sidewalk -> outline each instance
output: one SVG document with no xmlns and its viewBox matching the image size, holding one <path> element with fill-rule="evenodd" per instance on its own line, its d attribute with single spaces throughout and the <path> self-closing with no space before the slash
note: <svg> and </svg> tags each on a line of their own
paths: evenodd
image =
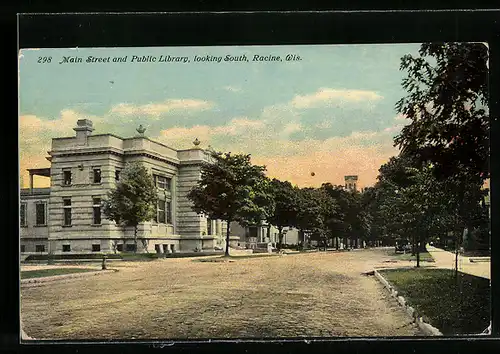
<svg viewBox="0 0 500 354">
<path fill-rule="evenodd" d="M 464 257 L 460 255 L 458 257 L 458 270 L 462 272 L 481 277 L 491 279 L 490 270 L 490 262 L 470 262 L 468 257 Z M 435 266 L 438 268 L 454 269 L 455 265 L 455 254 L 429 245 L 426 245 L 427 250 L 435 260 Z"/>
</svg>

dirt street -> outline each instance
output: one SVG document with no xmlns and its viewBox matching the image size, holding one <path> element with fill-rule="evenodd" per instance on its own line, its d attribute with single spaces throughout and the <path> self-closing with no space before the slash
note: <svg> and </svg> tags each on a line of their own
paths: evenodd
<svg viewBox="0 0 500 354">
<path fill-rule="evenodd" d="M 378 249 L 347 252 L 326 252 L 269 257 L 239 259 L 231 263 L 200 262 L 193 258 L 165 259 L 150 262 L 118 263 L 109 264 L 119 272 L 84 278 L 55 282 L 42 286 L 22 289 L 22 317 L 24 329 L 29 336 L 39 339 L 163 339 L 293 337 L 348 336 L 412 336 L 420 334 L 411 320 L 373 276 L 360 275 L 376 266 L 387 265 L 387 251 Z"/>
</svg>

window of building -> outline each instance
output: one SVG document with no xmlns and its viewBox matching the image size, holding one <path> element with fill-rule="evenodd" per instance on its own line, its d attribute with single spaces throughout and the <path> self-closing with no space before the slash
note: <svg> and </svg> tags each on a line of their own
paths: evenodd
<svg viewBox="0 0 500 354">
<path fill-rule="evenodd" d="M 118 170 L 115 170 L 115 181 L 119 181 L 120 179 L 120 172 L 122 171 Z"/>
<path fill-rule="evenodd" d="M 100 244 L 93 244 L 92 247 L 92 252 L 99 252 L 100 250 Z"/>
<path fill-rule="evenodd" d="M 165 190 L 170 190 L 170 179 L 164 176 L 156 175 L 155 176 L 155 184 L 157 188 Z"/>
<path fill-rule="evenodd" d="M 71 246 L 67 244 L 62 246 L 62 251 L 65 252 L 70 252 L 71 250 Z"/>
<path fill-rule="evenodd" d="M 134 252 L 136 249 L 136 248 L 135 244 L 126 244 L 126 251 L 130 252 Z"/>
<path fill-rule="evenodd" d="M 101 169 L 99 168 L 94 168 L 93 171 L 93 183 L 101 183 Z"/>
<path fill-rule="evenodd" d="M 26 226 L 27 216 L 27 204 L 25 203 L 21 203 L 20 208 L 20 225 L 22 226 Z"/>
<path fill-rule="evenodd" d="M 72 179 L 72 175 L 71 170 L 63 170 L 63 184 L 66 185 L 71 185 Z"/>
<path fill-rule="evenodd" d="M 256 238 L 258 233 L 257 227 L 252 227 L 254 226 L 250 227 L 249 226 L 248 232 L 248 236 L 251 237 Z"/>
<path fill-rule="evenodd" d="M 37 203 L 36 206 L 36 225 L 46 225 L 46 203 Z"/>
<path fill-rule="evenodd" d="M 20 252 L 23 253 L 25 252 L 25 245 L 21 245 L 20 248 Z"/>
<path fill-rule="evenodd" d="M 118 244 L 117 247 L 117 251 L 119 252 L 123 252 L 123 244 Z"/>
<path fill-rule="evenodd" d="M 64 198 L 63 200 L 64 220 L 64 226 L 71 226 L 72 220 L 71 200 L 71 198 Z"/>
<path fill-rule="evenodd" d="M 209 217 L 207 220 L 207 235 L 212 235 L 212 221 Z"/>
<path fill-rule="evenodd" d="M 36 245 L 35 247 L 35 251 L 38 252 L 45 252 L 45 246 L 43 245 Z"/>
<path fill-rule="evenodd" d="M 157 216 L 156 221 L 159 223 L 165 223 L 166 221 L 166 215 L 165 211 L 166 203 L 164 200 L 159 200 L 157 206 Z"/>
<path fill-rule="evenodd" d="M 175 252 L 175 246 L 176 245 L 172 244 L 169 246 L 171 247 L 171 251 L 174 252 Z"/>
<path fill-rule="evenodd" d="M 172 218 L 171 207 L 171 203 L 172 202 L 168 201 L 166 203 L 166 223 L 171 224 L 172 224 Z"/>
<path fill-rule="evenodd" d="M 93 198 L 93 224 L 96 225 L 100 225 L 101 223 L 101 198 L 95 198 L 97 197 Z"/>
</svg>

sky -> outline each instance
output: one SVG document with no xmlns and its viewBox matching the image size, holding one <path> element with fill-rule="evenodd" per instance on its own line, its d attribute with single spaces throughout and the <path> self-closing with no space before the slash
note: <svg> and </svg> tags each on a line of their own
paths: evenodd
<svg viewBox="0 0 500 354">
<path fill-rule="evenodd" d="M 400 83 L 406 74 L 399 70 L 400 58 L 407 53 L 417 55 L 420 44 L 339 45 L 113 48 L 39 49 L 22 50 L 19 57 L 19 95 L 20 171 L 22 184 L 28 187 L 29 180 L 26 168 L 50 167 L 50 163 L 45 158 L 50 148 L 52 138 L 74 136 L 77 119 L 92 119 L 96 134 L 112 133 L 124 137 L 133 137 L 140 123 L 147 128 L 145 136 L 178 149 L 192 148 L 195 137 L 200 140 L 202 149 L 210 146 L 217 150 L 252 154 L 252 163 L 266 166 L 268 176 L 289 181 L 298 186 L 318 186 L 326 182 L 344 185 L 344 175 L 359 175 L 358 185 L 363 188 L 374 184 L 381 165 L 399 152 L 393 145 L 393 138 L 408 121 L 395 111 L 395 103 L 405 95 Z M 47 179 L 40 177 L 34 181 L 36 187 L 49 186 Z M 260 57 L 279 57 L 280 61 L 253 60 L 256 55 Z M 245 55 L 247 60 L 225 61 L 228 55 L 235 59 Z M 86 62 L 89 57 L 103 58 L 104 62 Z M 180 61 L 161 61 L 169 56 Z M 71 62 L 70 58 L 81 58 L 83 62 Z"/>
</svg>

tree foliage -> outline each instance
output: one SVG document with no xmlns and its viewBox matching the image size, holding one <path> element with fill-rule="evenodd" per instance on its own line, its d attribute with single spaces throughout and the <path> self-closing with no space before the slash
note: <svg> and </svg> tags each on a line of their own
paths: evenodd
<svg viewBox="0 0 500 354">
<path fill-rule="evenodd" d="M 229 255 L 229 247 L 230 223 L 235 221 L 245 225 L 251 223 L 257 223 L 268 218 L 272 213 L 274 205 L 271 195 L 271 189 L 269 181 L 265 176 L 265 167 L 252 165 L 250 159 L 250 155 L 225 153 L 211 151 L 210 156 L 210 161 L 203 164 L 201 170 L 201 177 L 198 183 L 188 194 L 188 199 L 193 203 L 192 208 L 195 212 L 206 215 L 210 218 L 226 221 L 228 225 L 226 237 L 226 255 Z"/>
<path fill-rule="evenodd" d="M 403 151 L 416 157 L 421 161 L 429 161 L 434 164 L 436 176 L 445 178 L 465 169 L 479 178 L 489 178 L 489 138 L 488 89 L 488 46 L 480 43 L 448 43 L 442 44 L 426 43 L 421 46 L 418 57 L 407 55 L 401 59 L 401 69 L 408 71 L 408 77 L 404 79 L 402 85 L 408 94 L 396 103 L 396 110 L 411 121 L 396 138 L 395 142 Z"/>
<path fill-rule="evenodd" d="M 489 141 L 488 84 L 488 47 L 479 43 L 460 43 L 432 44 L 426 43 L 421 46 L 419 56 L 405 55 L 401 61 L 401 70 L 407 71 L 407 76 L 401 84 L 408 94 L 396 103 L 396 110 L 410 121 L 394 140 L 401 153 L 380 167 L 377 184 L 366 193 L 366 204 L 371 220 L 370 235 L 392 241 L 397 238 L 410 238 L 414 244 L 423 244 L 431 237 L 451 232 L 455 235 L 457 248 L 464 229 L 473 230 L 484 229 L 488 219 L 487 211 L 482 201 L 486 192 L 482 187 L 485 179 L 489 178 Z"/>
<path fill-rule="evenodd" d="M 279 240 L 278 245 L 278 249 L 281 249 L 283 238 L 283 228 L 288 227 L 294 227 L 297 223 L 297 217 L 299 210 L 299 196 L 296 187 L 295 189 L 289 181 L 281 181 L 275 178 L 270 181 L 270 186 L 271 196 L 274 203 L 274 207 L 272 213 L 269 214 L 267 221 L 271 224 L 277 227 Z"/>
<path fill-rule="evenodd" d="M 107 219 L 114 221 L 118 224 L 122 224 L 134 227 L 134 236 L 135 248 L 137 251 L 137 228 L 139 223 L 149 221 L 155 217 L 158 198 L 153 179 L 144 166 L 138 163 L 131 163 L 126 165 L 120 175 L 120 181 L 117 183 L 116 188 L 111 190 L 108 194 L 107 198 L 103 203 L 103 212 Z"/>
</svg>

